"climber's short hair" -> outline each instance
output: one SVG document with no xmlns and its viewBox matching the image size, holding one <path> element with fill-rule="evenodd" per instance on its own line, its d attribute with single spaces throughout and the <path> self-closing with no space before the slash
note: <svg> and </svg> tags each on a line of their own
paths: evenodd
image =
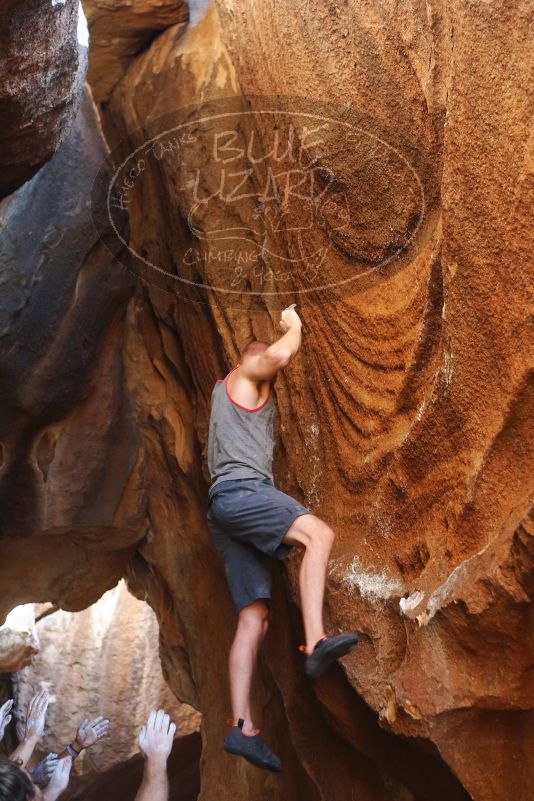
<svg viewBox="0 0 534 801">
<path fill-rule="evenodd" d="M 41 796 L 40 791 L 37 795 L 35 786 L 27 773 L 16 764 L 4 757 L 0 757 L 0 801 L 33 801 Z"/>
<path fill-rule="evenodd" d="M 263 352 L 266 348 L 270 347 L 271 343 L 261 340 L 253 340 L 244 347 L 241 355 L 243 359 L 243 357 L 253 355 L 258 355 Z"/>
</svg>

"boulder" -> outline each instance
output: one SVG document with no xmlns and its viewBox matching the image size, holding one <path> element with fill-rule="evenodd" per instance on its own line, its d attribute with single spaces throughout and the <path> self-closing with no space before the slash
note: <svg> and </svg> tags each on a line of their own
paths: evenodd
<svg viewBox="0 0 534 801">
<path fill-rule="evenodd" d="M 32 604 L 26 604 L 15 609 L 8 615 L 4 624 L 0 626 L 0 673 L 10 673 L 20 670 L 31 662 L 32 658 L 39 650 L 39 642 L 36 635 L 34 609 Z"/>
<path fill-rule="evenodd" d="M 73 610 L 87 606 L 125 572 L 130 589 L 154 608 L 159 622 L 163 673 L 177 698 L 202 712 L 201 800 L 269 798 L 273 801 L 528 801 L 532 784 L 532 520 L 532 400 L 526 305 L 532 247 L 527 198 L 532 182 L 525 150 L 529 127 L 527 16 L 523 4 L 403 4 L 218 1 L 192 5 L 191 21 L 143 32 L 143 51 L 114 50 L 110 11 L 94 40 L 105 44 L 109 76 L 96 58 L 90 77 L 99 94 L 102 125 L 112 153 L 107 157 L 101 139 L 83 160 L 72 137 L 33 180 L 4 203 L 4 241 L 11 242 L 0 362 L 4 379 L 1 579 L 4 609 L 29 600 L 50 601 Z M 303 675 L 298 587 L 299 550 L 275 567 L 271 621 L 254 688 L 254 717 L 286 767 L 275 777 L 236 761 L 221 750 L 228 719 L 227 653 L 236 624 L 222 565 L 207 536 L 205 451 L 211 389 L 234 366 L 249 338 L 275 339 L 280 310 L 294 301 L 305 324 L 303 350 L 274 385 L 278 419 L 275 477 L 278 485 L 331 525 L 336 533 L 326 592 L 327 631 L 354 629 L 363 635 L 357 649 L 312 686 Z M 135 30 L 134 9 L 120 4 L 122 30 Z M 68 151 L 79 169 L 54 172 Z M 29 237 L 20 222 L 35 219 Z"/>
<path fill-rule="evenodd" d="M 82 99 L 85 74 L 87 66 L 87 40 L 84 34 L 84 21 L 79 0 L 64 0 L 44 3 L 39 0 L 27 0 L 23 3 L 4 0 L 0 4 L 0 37 L 3 45 L 0 60 L 0 198 L 11 193 L 32 177 L 57 149 L 67 136 Z"/>
<path fill-rule="evenodd" d="M 0 203 L 0 248 L 2 299 L 0 314 L 0 371 L 3 383 L 0 404 L 0 606 L 4 615 L 16 605 L 30 601 L 51 601 L 68 609 L 83 609 L 119 580 L 135 545 L 145 534 L 143 499 L 140 484 L 141 461 L 137 431 L 124 385 L 121 342 L 126 304 L 132 292 L 132 274 L 114 258 L 117 250 L 109 234 L 95 230 L 90 202 L 92 185 L 107 153 L 92 101 L 88 93 L 69 135 L 56 154 L 30 181 Z"/>
<path fill-rule="evenodd" d="M 112 187 L 129 213 L 131 258 L 141 281 L 125 347 L 127 379 L 145 445 L 152 536 L 139 549 L 146 564 L 130 580 L 150 597 L 162 624 L 164 662 L 177 695 L 204 710 L 203 799 L 221 796 L 346 799 L 355 787 L 359 798 L 528 799 L 531 777 L 532 655 L 528 645 L 532 595 L 531 460 L 531 415 L 525 306 L 529 257 L 527 186 L 532 182 L 524 158 L 529 106 L 522 74 L 526 57 L 522 7 L 466 6 L 427 10 L 370 5 L 355 0 L 335 9 L 323 3 L 257 4 L 243 0 L 219 0 L 187 31 L 173 27 L 158 36 L 116 85 L 102 117 L 117 169 Z M 250 337 L 275 338 L 280 308 L 295 301 L 304 321 L 304 350 L 275 384 L 279 416 L 276 482 L 331 525 L 337 533 L 327 588 L 328 629 L 359 629 L 363 641 L 341 666 L 309 689 L 295 650 L 302 637 L 298 612 L 298 552 L 276 574 L 277 595 L 257 693 L 258 719 L 288 767 L 276 780 L 245 768 L 246 781 L 219 752 L 227 715 L 224 659 L 206 674 L 208 643 L 225 656 L 234 622 L 221 567 L 214 558 L 203 527 L 205 492 L 201 479 L 210 393 L 215 379 L 225 375 Z M 275 166 L 275 131 L 308 143 L 300 114 L 324 116 L 330 110 L 322 151 L 302 150 L 326 202 L 302 242 L 329 256 L 322 266 L 329 287 L 318 287 L 298 264 L 299 239 L 312 205 L 306 196 L 267 215 L 263 163 Z M 239 270 L 235 245 L 216 249 L 221 230 L 245 233 L 252 268 Z M 234 204 L 222 165 L 223 155 L 250 190 Z M 525 771 L 488 769 L 488 765 L 511 765 L 520 753 Z M 226 134 L 226 151 L 218 151 L 214 137 Z M 276 266 L 286 258 L 293 265 L 287 276 Z"/>
<path fill-rule="evenodd" d="M 137 54 L 146 48 L 159 32 L 172 25 L 177 24 L 183 27 L 188 17 L 188 7 L 185 0 L 86 0 L 83 5 L 87 18 L 91 40 L 88 76 L 96 102 L 101 103 L 107 102 L 112 89 L 124 73 Z"/>
</svg>

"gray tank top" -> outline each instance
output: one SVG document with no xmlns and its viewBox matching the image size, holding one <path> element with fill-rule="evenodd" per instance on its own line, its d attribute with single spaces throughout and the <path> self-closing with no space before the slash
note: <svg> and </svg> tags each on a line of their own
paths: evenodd
<svg viewBox="0 0 534 801">
<path fill-rule="evenodd" d="M 211 478 L 210 493 L 219 482 L 237 479 L 256 478 L 273 480 L 272 467 L 274 444 L 274 427 L 275 409 L 271 392 L 265 402 L 255 410 L 247 410 L 231 399 L 227 386 L 228 376 L 223 380 L 218 380 L 212 392 L 208 444 L 208 467 Z"/>
</svg>

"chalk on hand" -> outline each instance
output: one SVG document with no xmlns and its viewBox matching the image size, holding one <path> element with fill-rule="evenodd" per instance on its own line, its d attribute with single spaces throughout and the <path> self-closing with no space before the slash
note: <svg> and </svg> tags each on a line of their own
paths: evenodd
<svg viewBox="0 0 534 801">
<path fill-rule="evenodd" d="M 284 310 L 294 310 L 296 307 L 296 303 L 294 303 L 290 305 Z"/>
</svg>

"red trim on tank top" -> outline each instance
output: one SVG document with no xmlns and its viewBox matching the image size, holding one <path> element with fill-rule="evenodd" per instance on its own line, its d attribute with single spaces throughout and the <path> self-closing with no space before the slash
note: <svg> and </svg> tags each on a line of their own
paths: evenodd
<svg viewBox="0 0 534 801">
<path fill-rule="evenodd" d="M 231 403 L 242 410 L 247 412 L 252 413 L 256 412 L 262 409 L 266 405 L 269 400 L 271 396 L 271 388 L 269 388 L 269 393 L 265 401 L 259 406 L 253 409 L 245 407 L 238 403 L 231 397 L 228 386 L 228 379 L 231 374 L 241 365 L 237 364 L 229 373 L 224 380 L 225 384 L 225 388 L 227 396 Z"/>
</svg>

